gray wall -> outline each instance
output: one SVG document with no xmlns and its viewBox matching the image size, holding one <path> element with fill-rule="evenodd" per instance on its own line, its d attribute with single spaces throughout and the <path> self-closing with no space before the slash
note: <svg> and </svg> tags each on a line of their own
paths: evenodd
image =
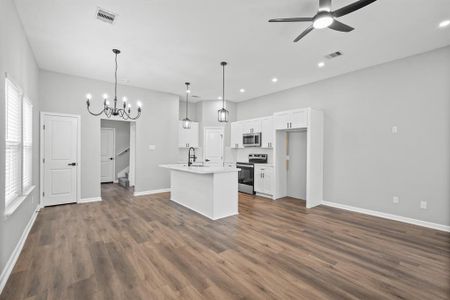
<svg viewBox="0 0 450 300">
<path fill-rule="evenodd" d="M 166 188 L 170 187 L 169 173 L 160 170 L 159 164 L 174 162 L 177 158 L 177 123 L 179 112 L 179 97 L 175 95 L 127 86 L 119 85 L 118 92 L 120 96 L 126 96 L 134 106 L 138 98 L 143 104 L 143 113 L 136 123 L 136 183 L 135 188 L 136 192 Z M 40 88 L 41 110 L 46 111 L 81 115 L 81 198 L 100 197 L 100 117 L 96 117 L 89 114 L 86 109 L 85 96 L 88 92 L 93 95 L 92 110 L 99 110 L 102 104 L 101 95 L 106 92 L 111 95 L 113 88 L 113 83 L 83 78 L 45 71 L 40 72 Z M 155 145 L 157 150 L 149 151 L 149 145 Z"/>
<path fill-rule="evenodd" d="M 115 151 L 116 155 L 115 160 L 115 179 L 119 178 L 118 177 L 118 173 L 130 166 L 130 151 L 120 154 L 121 152 L 130 147 L 130 122 L 126 121 L 110 120 L 101 120 L 101 128 L 115 128 Z"/>
<path fill-rule="evenodd" d="M 290 132 L 287 134 L 289 143 L 288 151 L 289 157 L 289 161 L 287 173 L 287 195 L 292 197 L 301 199 L 306 200 L 306 167 L 307 145 L 307 135 L 305 131 L 301 132 Z"/>
<path fill-rule="evenodd" d="M 441 49 L 377 66 L 247 101 L 237 104 L 237 120 L 269 115 L 278 111 L 311 106 L 323 110 L 325 119 L 324 140 L 324 200 L 398 215 L 446 225 L 450 225 L 450 46 Z M 428 210 L 420 209 L 419 203 L 422 199 L 428 201 Z M 400 204 L 393 204 L 392 196 L 400 196 Z M 391 134 L 391 126 L 398 126 L 398 135 Z"/>
<path fill-rule="evenodd" d="M 38 79 L 39 71 L 32 52 L 25 35 L 12 0 L 0 0 L 0 80 L 0 171 L 0 193 L 2 201 L 0 201 L 0 275 L 3 270 L 7 261 L 15 248 L 24 230 L 37 206 L 39 197 L 39 112 Z M 33 103 L 33 179 L 33 183 L 36 187 L 32 193 L 11 216 L 4 217 L 5 173 L 5 146 L 4 141 L 5 127 L 5 105 L 4 76 L 6 71 L 9 77 L 22 88 L 25 94 Z"/>
</svg>

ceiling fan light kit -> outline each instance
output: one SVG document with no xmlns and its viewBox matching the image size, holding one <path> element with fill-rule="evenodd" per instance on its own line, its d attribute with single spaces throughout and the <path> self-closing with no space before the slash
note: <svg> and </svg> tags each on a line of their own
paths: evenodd
<svg viewBox="0 0 450 300">
<path fill-rule="evenodd" d="M 90 102 L 92 98 L 91 94 L 86 95 L 87 100 L 86 101 L 87 109 L 90 114 L 95 116 L 99 116 L 103 114 L 107 117 L 116 116 L 120 117 L 125 120 L 135 120 L 139 118 L 141 114 L 142 108 L 141 109 L 142 104 L 138 101 L 137 106 L 138 106 L 137 113 L 133 118 L 131 115 L 131 104 L 127 102 L 127 98 L 125 97 L 122 98 L 122 108 L 118 106 L 117 101 L 118 103 L 117 96 L 117 68 L 118 70 L 117 56 L 122 52 L 116 48 L 112 50 L 115 56 L 115 74 L 114 97 L 114 105 L 110 107 L 110 103 L 108 100 L 108 95 L 103 93 L 103 108 L 100 112 L 96 113 L 91 111 L 90 106 Z"/>
<path fill-rule="evenodd" d="M 293 42 L 297 42 L 313 30 L 316 29 L 320 29 L 329 28 L 336 31 L 347 32 L 354 30 L 354 28 L 338 21 L 339 20 L 335 19 L 351 13 L 364 7 L 376 1 L 377 0 L 360 0 L 338 9 L 334 11 L 331 11 L 331 0 L 319 0 L 319 9 L 316 15 L 312 17 L 300 17 L 282 18 L 270 19 L 269 22 L 312 22 L 312 24 L 297 37 Z"/>
</svg>

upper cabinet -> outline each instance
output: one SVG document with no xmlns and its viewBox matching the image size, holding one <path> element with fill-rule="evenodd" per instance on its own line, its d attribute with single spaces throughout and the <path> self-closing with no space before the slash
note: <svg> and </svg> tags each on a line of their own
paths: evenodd
<svg viewBox="0 0 450 300">
<path fill-rule="evenodd" d="M 273 117 L 268 117 L 266 118 L 261 119 L 261 147 L 266 148 L 273 148 L 274 134 Z"/>
<path fill-rule="evenodd" d="M 191 127 L 192 128 L 188 129 L 183 128 L 183 122 L 179 120 L 178 133 L 178 142 L 179 148 L 187 148 L 191 147 L 198 148 L 199 146 L 199 126 L 198 122 L 191 122 Z"/>
<path fill-rule="evenodd" d="M 261 132 L 261 120 L 259 119 L 256 119 L 252 120 L 248 120 L 239 122 L 242 124 L 242 133 L 256 133 Z"/>
<path fill-rule="evenodd" d="M 281 129 L 302 128 L 308 126 L 308 109 L 301 109 L 297 110 L 287 111 L 282 112 L 274 113 L 274 129 Z"/>
<path fill-rule="evenodd" d="M 243 141 L 242 134 L 243 136 L 242 122 L 232 122 L 231 125 L 230 145 L 230 148 L 235 148 L 235 149 L 239 148 L 243 148 Z"/>
</svg>

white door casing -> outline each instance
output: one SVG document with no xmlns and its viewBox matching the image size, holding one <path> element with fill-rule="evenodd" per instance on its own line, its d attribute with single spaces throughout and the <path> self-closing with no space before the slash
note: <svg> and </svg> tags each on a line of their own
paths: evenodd
<svg viewBox="0 0 450 300">
<path fill-rule="evenodd" d="M 113 182 L 116 176 L 115 171 L 115 128 L 101 128 L 101 183 L 108 182 Z"/>
<path fill-rule="evenodd" d="M 77 202 L 80 198 L 80 120 L 79 116 L 59 114 L 41 113 L 41 186 L 42 192 L 41 204 L 44 206 L 56 205 Z"/>
<path fill-rule="evenodd" d="M 219 166 L 223 165 L 224 140 L 224 127 L 204 127 L 204 146 L 203 157 L 206 164 L 211 165 L 215 165 Z"/>
</svg>

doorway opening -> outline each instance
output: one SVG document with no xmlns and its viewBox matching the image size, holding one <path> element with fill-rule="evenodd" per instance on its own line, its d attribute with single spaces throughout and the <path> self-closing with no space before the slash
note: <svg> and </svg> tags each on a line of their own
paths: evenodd
<svg viewBox="0 0 450 300">
<path fill-rule="evenodd" d="M 105 188 L 105 184 L 112 184 L 119 185 L 126 189 L 133 190 L 135 183 L 135 146 L 136 142 L 135 133 L 135 122 L 117 120 L 101 119 L 101 172 L 100 181 L 102 185 L 102 192 Z"/>
</svg>

